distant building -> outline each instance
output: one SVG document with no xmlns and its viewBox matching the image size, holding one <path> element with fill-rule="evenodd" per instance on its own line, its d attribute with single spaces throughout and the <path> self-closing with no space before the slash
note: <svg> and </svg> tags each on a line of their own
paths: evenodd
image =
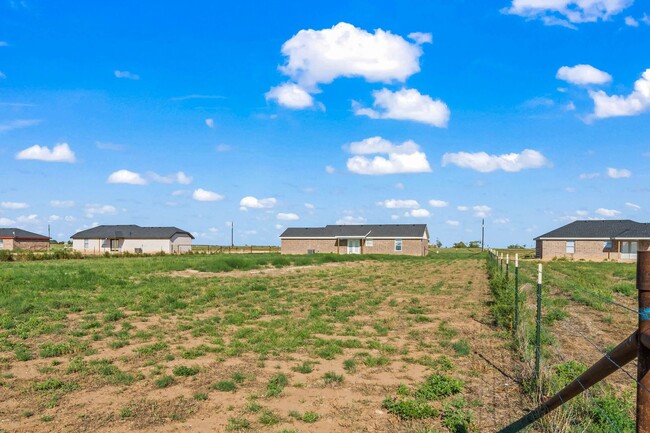
<svg viewBox="0 0 650 433">
<path fill-rule="evenodd" d="M 74 250 L 86 254 L 121 253 L 125 252 L 134 253 L 182 253 L 191 251 L 191 245 L 194 238 L 191 233 L 175 227 L 141 227 L 137 225 L 102 225 L 76 233 L 72 237 Z"/>
<path fill-rule="evenodd" d="M 304 228 L 288 228 L 280 235 L 281 243 L 281 254 L 287 254 L 331 253 L 342 254 L 392 254 L 401 255 L 424 256 L 428 254 L 429 232 L 426 224 L 388 224 L 386 225 L 328 225 L 324 227 Z"/>
<path fill-rule="evenodd" d="M 536 244 L 536 257 L 545 260 L 556 258 L 562 258 L 581 259 L 599 261 L 605 260 L 620 261 L 635 261 L 637 257 L 637 251 L 645 251 L 650 250 L 650 223 L 640 223 L 629 220 L 590 220 L 586 221 L 576 221 L 535 238 Z"/>
<path fill-rule="evenodd" d="M 16 228 L 0 228 L 0 250 L 28 250 L 32 251 L 47 250 L 49 246 L 50 237 L 41 235 L 20 229 Z"/>
</svg>

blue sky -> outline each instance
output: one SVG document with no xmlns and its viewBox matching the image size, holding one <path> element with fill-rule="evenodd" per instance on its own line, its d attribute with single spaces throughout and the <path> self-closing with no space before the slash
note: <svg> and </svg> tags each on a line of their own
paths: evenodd
<svg viewBox="0 0 650 433">
<path fill-rule="evenodd" d="M 320 2 L 159 2 L 151 4 L 2 0 L 0 7 L 0 154 L 4 163 L 0 178 L 0 225 L 47 233 L 48 222 L 56 239 L 66 240 L 76 231 L 98 224 L 174 225 L 193 232 L 199 243 L 227 244 L 230 238 L 229 221 L 234 221 L 237 244 L 279 244 L 278 234 L 288 226 L 316 226 L 335 223 L 428 223 L 432 238 L 445 244 L 480 239 L 480 218 L 486 218 L 487 245 L 531 244 L 533 237 L 576 219 L 609 218 L 649 221 L 650 103 L 650 4 L 639 0 L 535 0 L 395 2 L 382 1 Z"/>
</svg>

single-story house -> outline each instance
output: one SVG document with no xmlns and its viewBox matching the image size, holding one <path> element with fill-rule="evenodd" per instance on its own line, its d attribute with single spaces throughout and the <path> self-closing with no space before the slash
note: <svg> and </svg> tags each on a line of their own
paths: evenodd
<svg viewBox="0 0 650 433">
<path fill-rule="evenodd" d="M 47 250 L 49 246 L 50 237 L 41 235 L 17 228 L 0 228 L 0 250 L 29 250 L 33 251 L 38 250 Z"/>
<path fill-rule="evenodd" d="M 300 228 L 288 228 L 280 235 L 281 243 L 281 254 L 287 254 L 333 253 L 340 254 L 396 254 L 401 255 L 424 256 L 428 254 L 429 232 L 426 224 L 387 224 L 385 225 L 328 225 L 324 227 Z"/>
<path fill-rule="evenodd" d="M 191 251 L 192 240 L 194 236 L 190 233 L 175 227 L 141 227 L 137 225 L 101 225 L 96 227 L 78 232 L 71 236 L 73 243 L 73 250 L 86 254 L 121 253 L 125 252 L 134 253 L 182 253 Z"/>
<path fill-rule="evenodd" d="M 645 251 L 650 250 L 650 223 L 640 223 L 630 220 L 580 220 L 571 223 L 535 238 L 536 244 L 536 257 L 545 260 L 564 257 L 573 259 L 625 261 L 635 261 L 637 257 L 637 251 Z"/>
</svg>

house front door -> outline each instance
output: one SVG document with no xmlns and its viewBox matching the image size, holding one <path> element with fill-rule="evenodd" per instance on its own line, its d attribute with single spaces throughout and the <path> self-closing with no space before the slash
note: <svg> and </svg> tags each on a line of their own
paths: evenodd
<svg viewBox="0 0 650 433">
<path fill-rule="evenodd" d="M 347 254 L 360 254 L 360 240 L 358 239 L 353 239 L 355 240 L 350 239 L 347 243 Z"/>
<path fill-rule="evenodd" d="M 628 259 L 637 260 L 638 242 L 634 241 L 623 241 L 621 244 L 621 259 Z"/>
</svg>

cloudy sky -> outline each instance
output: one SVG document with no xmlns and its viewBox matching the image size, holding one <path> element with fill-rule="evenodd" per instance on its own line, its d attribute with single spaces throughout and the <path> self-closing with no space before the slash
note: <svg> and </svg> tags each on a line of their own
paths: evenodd
<svg viewBox="0 0 650 433">
<path fill-rule="evenodd" d="M 75 231 L 99 224 L 173 225 L 196 233 L 198 243 L 228 244 L 233 220 L 237 244 L 278 244 L 278 234 L 287 226 L 315 226 L 336 223 L 428 223 L 432 238 L 446 243 L 480 239 L 480 218 L 486 218 L 487 243 L 494 246 L 532 243 L 532 237 L 576 219 L 609 218 L 649 221 L 650 175 L 650 3 L 639 0 L 536 0 L 395 2 L 391 1 L 171 2 L 144 3 L 70 1 L 0 0 L 0 225 L 47 233 L 48 222 L 56 239 L 68 239 Z"/>
</svg>

